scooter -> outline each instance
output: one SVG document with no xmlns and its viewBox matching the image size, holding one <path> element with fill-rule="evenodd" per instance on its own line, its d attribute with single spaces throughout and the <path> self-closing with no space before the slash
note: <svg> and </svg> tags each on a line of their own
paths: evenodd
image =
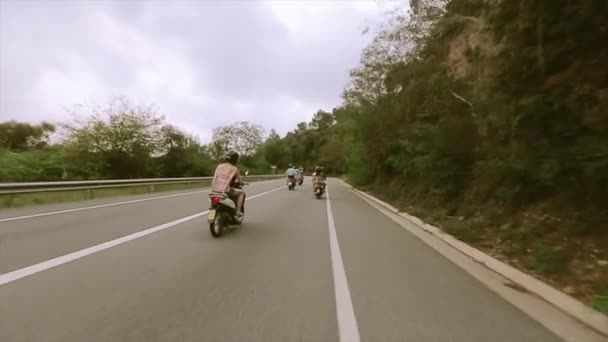
<svg viewBox="0 0 608 342">
<path fill-rule="evenodd" d="M 234 224 L 239 226 L 243 223 L 244 216 L 237 216 L 236 203 L 224 193 L 210 193 L 210 206 L 207 217 L 210 231 L 212 236 L 215 238 L 222 236 L 227 229 Z M 233 183 L 230 187 L 237 189 L 242 189 L 243 184 L 237 183 Z M 244 200 L 242 210 L 245 214 L 245 202 Z M 248 170 L 245 175 L 245 178 L 248 174 Z"/>
<path fill-rule="evenodd" d="M 296 183 L 294 177 L 290 177 L 289 179 L 288 177 L 288 183 L 287 183 L 289 191 L 290 190 L 294 190 Z"/>
<path fill-rule="evenodd" d="M 318 199 L 320 199 L 323 195 L 324 194 L 326 185 L 325 181 L 321 180 L 317 181 L 316 180 L 313 190 L 314 196 Z"/>
<path fill-rule="evenodd" d="M 303 174 L 301 175 L 300 176 L 298 180 L 298 185 L 301 186 L 302 186 L 302 185 L 304 181 L 304 176 Z"/>
</svg>

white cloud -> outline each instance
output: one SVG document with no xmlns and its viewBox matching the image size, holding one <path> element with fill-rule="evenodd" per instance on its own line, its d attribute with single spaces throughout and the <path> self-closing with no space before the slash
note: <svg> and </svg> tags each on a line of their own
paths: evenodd
<svg viewBox="0 0 608 342">
<path fill-rule="evenodd" d="M 113 95 L 124 95 L 138 103 L 156 103 L 171 122 L 206 139 L 214 126 L 242 120 L 249 120 L 284 133 L 301 121 L 306 121 L 320 108 L 329 110 L 340 102 L 339 96 L 347 80 L 348 71 L 358 63 L 361 51 L 372 37 L 360 35 L 365 26 L 377 24 L 387 7 L 372 1 L 238 1 L 222 2 L 201 1 L 165 2 L 123 1 L 112 2 L 74 1 L 0 1 L 0 120 L 12 119 L 30 121 L 69 119 L 69 115 L 61 108 L 83 102 L 104 104 Z"/>
</svg>

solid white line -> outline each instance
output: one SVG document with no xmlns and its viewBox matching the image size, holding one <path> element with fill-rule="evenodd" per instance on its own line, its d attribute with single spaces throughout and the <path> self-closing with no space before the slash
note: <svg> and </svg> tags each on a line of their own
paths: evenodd
<svg viewBox="0 0 608 342">
<path fill-rule="evenodd" d="M 176 197 L 191 195 L 201 193 L 207 192 L 210 190 L 201 190 L 192 192 L 175 194 L 156 197 L 133 200 L 112 203 L 92 206 L 86 207 L 82 207 L 57 211 L 34 214 L 0 219 L 0 222 L 5 222 L 25 219 L 46 216 L 54 215 L 73 212 L 95 209 L 128 204 L 155 200 Z"/>
<path fill-rule="evenodd" d="M 207 190 L 202 190 L 184 193 L 175 194 L 155 197 L 133 200 L 117 202 L 92 206 L 69 209 L 57 211 L 40 213 L 28 215 L 12 217 L 0 219 L 0 223 L 5 222 L 26 219 L 47 216 L 67 213 L 88 210 L 96 209 L 115 206 L 136 203 L 149 201 L 169 198 L 185 196 L 202 193 L 209 192 L 208 188 Z M 263 181 L 261 182 L 254 182 L 257 184 L 265 183 L 270 181 Z"/>
<path fill-rule="evenodd" d="M 350 294 L 339 245 L 330 201 L 329 190 L 326 188 L 326 201 L 328 222 L 330 242 L 330 246 L 333 276 L 336 302 L 336 308 L 339 332 L 339 336 L 340 342 L 359 342 L 360 338 L 359 331 Z"/>
<path fill-rule="evenodd" d="M 26 267 L 0 275 L 0 286 L 13 282 L 17 280 L 43 271 L 84 257 L 125 243 L 151 234 L 180 224 L 202 216 L 208 213 L 208 210 L 172 221 L 112 240 L 71 253 L 45 261 Z M 282 186 L 277 188 L 257 194 L 247 198 L 250 200 L 265 195 L 283 188 Z"/>
</svg>

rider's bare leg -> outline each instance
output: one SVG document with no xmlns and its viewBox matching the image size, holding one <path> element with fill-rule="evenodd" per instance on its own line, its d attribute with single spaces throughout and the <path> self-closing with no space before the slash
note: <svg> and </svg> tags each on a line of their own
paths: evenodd
<svg viewBox="0 0 608 342">
<path fill-rule="evenodd" d="M 242 213 L 242 209 L 244 201 L 244 197 L 245 199 L 244 193 L 239 193 L 237 197 L 237 212 L 238 212 Z"/>
</svg>

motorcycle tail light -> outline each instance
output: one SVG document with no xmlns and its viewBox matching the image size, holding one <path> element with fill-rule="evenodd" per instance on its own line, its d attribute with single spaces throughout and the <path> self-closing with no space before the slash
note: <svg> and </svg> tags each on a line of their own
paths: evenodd
<svg viewBox="0 0 608 342">
<path fill-rule="evenodd" d="M 218 204 L 219 204 L 221 199 L 218 197 L 211 197 L 211 203 L 215 205 Z"/>
</svg>

